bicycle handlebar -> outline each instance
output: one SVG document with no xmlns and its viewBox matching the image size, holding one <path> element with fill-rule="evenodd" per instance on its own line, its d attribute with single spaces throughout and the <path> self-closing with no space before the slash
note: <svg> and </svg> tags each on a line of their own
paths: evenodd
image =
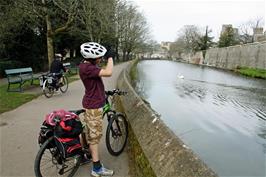
<svg viewBox="0 0 266 177">
<path fill-rule="evenodd" d="M 125 95 L 128 93 L 124 91 L 120 91 L 119 89 L 115 89 L 111 91 L 105 91 L 105 94 L 108 96 L 112 96 L 116 94 L 119 95 Z"/>
<path fill-rule="evenodd" d="M 119 89 L 115 89 L 111 91 L 105 91 L 105 94 L 108 96 L 112 96 L 117 94 L 118 95 L 125 95 L 128 93 L 124 91 L 120 91 Z M 81 109 L 77 110 L 72 110 L 68 111 L 71 112 L 77 115 L 78 115 L 85 112 L 85 109 Z"/>
<path fill-rule="evenodd" d="M 57 76 L 65 73 L 63 72 L 57 73 L 53 73 L 47 72 L 45 73 L 43 73 L 39 76 L 44 77 L 50 77 Z"/>
</svg>

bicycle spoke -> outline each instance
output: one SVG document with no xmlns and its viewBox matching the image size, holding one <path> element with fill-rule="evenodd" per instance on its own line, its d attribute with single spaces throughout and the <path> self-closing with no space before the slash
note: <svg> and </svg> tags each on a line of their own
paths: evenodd
<svg viewBox="0 0 266 177">
<path fill-rule="evenodd" d="M 36 157 L 35 163 L 34 167 L 36 176 L 39 177 L 43 177 L 54 176 L 52 177 L 59 176 L 65 176 L 69 177 L 74 175 L 78 168 L 80 164 L 80 162 L 81 156 L 77 155 L 77 156 L 65 159 L 62 159 L 62 158 L 59 153 L 57 147 L 53 148 L 46 148 L 50 145 L 48 144 L 54 140 L 50 138 L 42 145 Z"/>
<path fill-rule="evenodd" d="M 109 122 L 107 129 L 106 139 L 106 143 L 108 151 L 113 155 L 117 155 L 121 154 L 126 144 L 128 134 L 127 129 L 127 123 L 125 118 L 120 114 L 115 114 L 111 119 Z"/>
</svg>

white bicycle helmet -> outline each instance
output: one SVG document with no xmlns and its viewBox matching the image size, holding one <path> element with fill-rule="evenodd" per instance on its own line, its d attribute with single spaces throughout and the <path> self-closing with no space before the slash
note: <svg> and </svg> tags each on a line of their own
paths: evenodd
<svg viewBox="0 0 266 177">
<path fill-rule="evenodd" d="M 80 51 L 83 57 L 86 59 L 90 58 L 93 59 L 99 58 L 105 55 L 106 51 L 107 51 L 106 48 L 99 44 L 94 42 L 86 42 L 88 43 L 83 43 L 80 47 Z"/>
<path fill-rule="evenodd" d="M 55 58 L 62 58 L 63 57 L 62 54 L 58 53 L 56 53 L 55 56 Z"/>
</svg>

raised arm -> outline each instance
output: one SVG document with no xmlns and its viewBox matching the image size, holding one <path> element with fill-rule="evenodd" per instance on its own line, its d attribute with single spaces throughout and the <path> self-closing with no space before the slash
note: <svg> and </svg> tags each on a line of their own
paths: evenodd
<svg viewBox="0 0 266 177">
<path fill-rule="evenodd" d="M 114 58 L 110 57 L 109 56 L 106 68 L 100 70 L 99 75 L 101 77 L 110 77 L 112 75 L 113 69 L 113 59 Z"/>
</svg>

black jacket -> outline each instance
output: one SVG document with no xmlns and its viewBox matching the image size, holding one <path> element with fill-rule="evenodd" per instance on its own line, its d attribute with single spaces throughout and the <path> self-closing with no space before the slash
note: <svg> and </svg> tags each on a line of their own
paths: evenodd
<svg viewBox="0 0 266 177">
<path fill-rule="evenodd" d="M 62 62 L 60 60 L 56 59 L 55 58 L 51 64 L 50 69 L 50 73 L 61 73 L 61 69 L 62 70 L 65 72 L 66 72 L 66 68 L 64 67 Z"/>
</svg>

